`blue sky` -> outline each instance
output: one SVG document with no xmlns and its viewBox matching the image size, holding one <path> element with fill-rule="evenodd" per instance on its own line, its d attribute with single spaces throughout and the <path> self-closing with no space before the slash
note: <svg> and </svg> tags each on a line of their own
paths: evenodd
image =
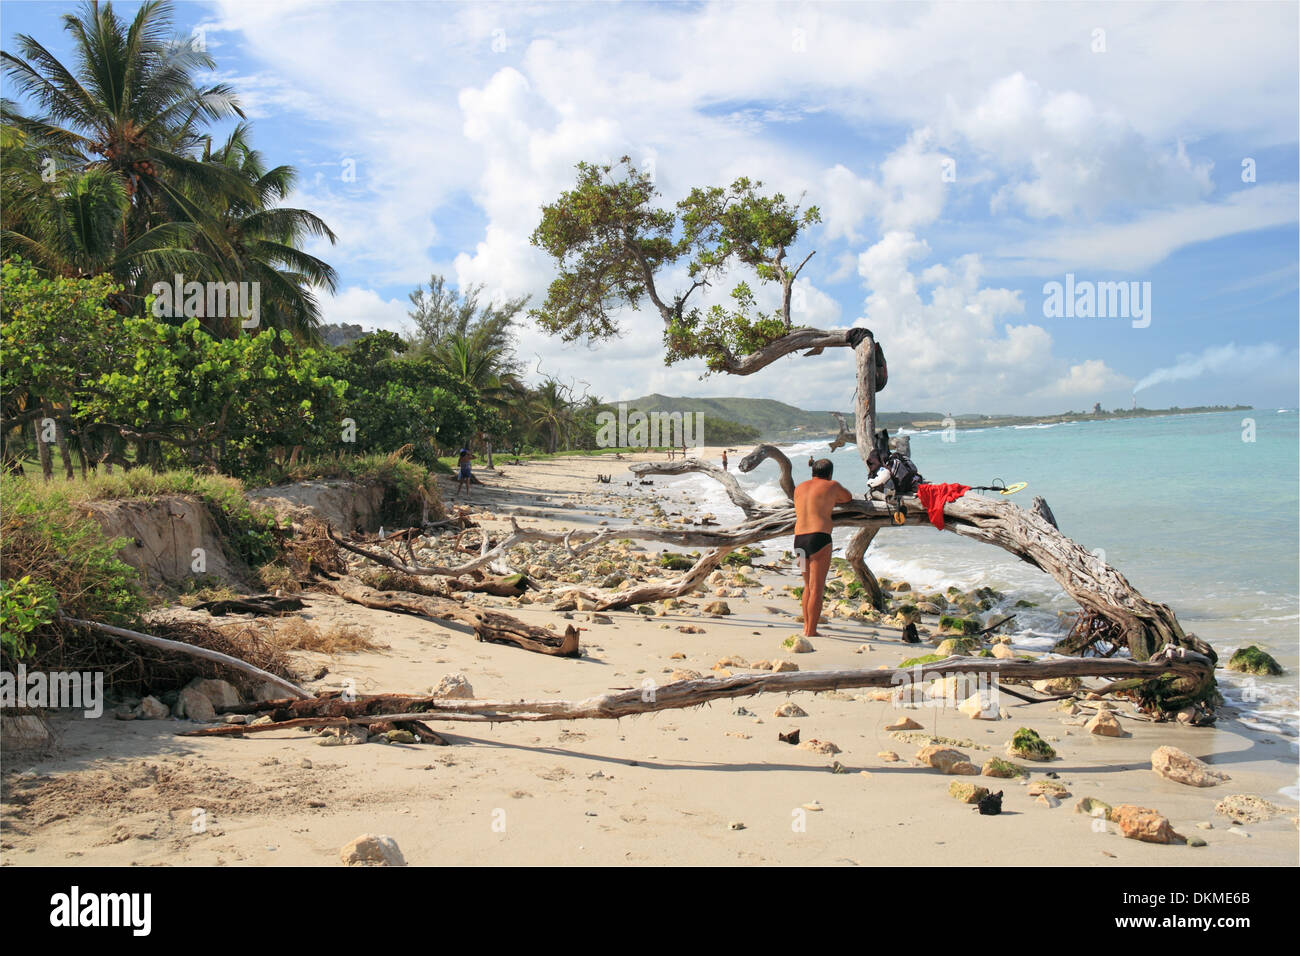
<svg viewBox="0 0 1300 956">
<path fill-rule="evenodd" d="M 866 324 L 884 344 L 892 371 L 882 410 L 1048 412 L 1138 401 L 1150 407 L 1235 402 L 1291 408 L 1297 405 L 1298 9 L 1295 4 L 509 4 L 240 2 L 178 4 L 177 31 L 200 30 L 222 78 L 236 86 L 267 159 L 297 165 L 302 177 L 293 202 L 319 212 L 339 234 L 339 245 L 314 249 L 340 270 L 340 295 L 325 300 L 325 319 L 401 330 L 410 290 L 436 271 L 461 284 L 482 283 L 488 296 L 543 295 L 553 266 L 527 242 L 540 207 L 571 183 L 575 161 L 628 155 L 653 172 L 668 204 L 691 189 L 748 175 L 821 208 L 823 219 L 795 254 L 817 251 L 799 282 L 796 320 L 821 327 Z M 624 338 L 592 348 L 521 330 L 519 352 L 529 365 L 612 399 L 659 393 L 770 396 L 812 408 L 849 407 L 854 382 L 848 353 L 779 363 L 755 377 L 701 379 L 699 365 L 663 366 L 658 315 L 627 313 Z M 1058 318 L 1045 315 L 1043 286 L 1070 274 L 1078 281 L 1151 283 L 1151 323 L 1136 329 L 1129 318 Z M 68 52 L 59 21 L 69 3 L 3 3 L 3 38 L 31 32 L 59 54 Z"/>
</svg>

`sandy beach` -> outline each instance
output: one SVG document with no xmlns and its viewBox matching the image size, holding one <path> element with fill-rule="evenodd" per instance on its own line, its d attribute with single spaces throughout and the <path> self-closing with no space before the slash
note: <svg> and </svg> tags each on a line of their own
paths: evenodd
<svg viewBox="0 0 1300 956">
<path fill-rule="evenodd" d="M 1028 704 L 1003 696 L 1004 720 L 974 720 L 950 708 L 907 707 L 848 691 L 790 696 L 807 716 L 776 717 L 787 697 L 769 694 L 626 719 L 487 725 L 433 723 L 453 746 L 386 744 L 322 747 L 318 736 L 301 729 L 228 738 L 180 737 L 189 721 L 57 718 L 59 747 L 51 757 L 5 757 L 3 858 L 7 865 L 339 865 L 339 847 L 365 832 L 392 836 L 409 864 L 1016 864 L 1113 866 L 1296 865 L 1296 805 L 1278 791 L 1296 783 L 1292 742 L 1245 728 L 1225 712 L 1212 729 L 1140 720 L 1126 701 L 1114 702 L 1127 738 L 1094 737 L 1055 703 Z M 342 622 L 370 629 L 383 650 L 332 656 L 298 652 L 300 670 L 328 669 L 310 688 L 425 693 L 447 674 L 463 674 L 479 698 L 582 698 L 691 670 L 707 675 L 722 658 L 794 660 L 801 670 L 892 667 L 933 647 L 902 644 L 898 628 L 837 618 L 824 625 L 811 653 L 791 654 L 780 643 L 798 630 L 797 573 L 789 568 L 747 572 L 759 584 L 725 587 L 729 616 L 704 616 L 713 588 L 653 617 L 627 610 L 596 615 L 503 598 L 478 599 L 538 625 L 573 623 L 582 629 L 583 658 L 554 658 L 490 643 L 426 620 L 363 608 L 311 591 L 305 617 L 324 626 Z M 497 463 L 504 477 L 485 472 L 471 502 L 475 520 L 495 532 L 513 516 L 525 527 L 560 528 L 623 522 L 645 514 L 656 501 L 667 515 L 692 509 L 683 485 L 668 478 L 628 488 L 626 466 L 651 455 Z M 1058 760 L 1031 765 L 1028 780 L 949 776 L 912 760 L 932 737 L 963 752 L 977 766 L 998 755 L 1018 727 L 1033 727 L 1058 750 Z M 1205 845 L 1155 845 L 1121 837 L 1118 826 L 1074 810 L 1086 798 L 1157 809 L 1181 835 Z M 1151 752 L 1160 745 L 1178 746 L 1232 779 L 1204 789 L 1173 782 L 1152 772 Z M 1286 811 L 1261 822 L 1236 825 L 1215 806 L 1231 794 L 1256 794 Z M 986 817 L 948 793 L 954 780 L 1004 791 L 1002 814 Z M 1051 807 L 1029 792 L 1050 773 L 1070 794 Z M 803 739 L 834 743 L 834 755 L 783 743 L 777 735 L 798 728 Z M 923 725 L 920 731 L 893 732 L 884 727 L 905 715 Z M 699 453 L 717 462 L 720 448 Z"/>
</svg>

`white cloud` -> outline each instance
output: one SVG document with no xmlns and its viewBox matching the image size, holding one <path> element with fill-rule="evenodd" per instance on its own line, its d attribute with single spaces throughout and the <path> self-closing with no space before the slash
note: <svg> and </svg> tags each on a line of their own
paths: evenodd
<svg viewBox="0 0 1300 956">
<path fill-rule="evenodd" d="M 944 126 L 983 156 L 992 158 L 1012 176 L 992 197 L 992 212 L 1018 208 L 1034 219 L 1083 215 L 1093 219 L 1114 205 L 1157 205 L 1195 200 L 1210 194 L 1212 162 L 1192 162 L 1182 141 L 1166 145 L 1146 141 L 1117 109 L 1100 109 L 1091 98 L 1071 89 L 1053 93 L 1018 71 L 993 83 L 974 106 L 963 111 L 950 99 Z"/>
<path fill-rule="evenodd" d="M 1031 324 L 1011 324 L 1007 319 L 1024 313 L 1024 305 L 1017 291 L 982 286 L 983 266 L 978 256 L 966 255 L 949 264 L 925 268 L 919 283 L 912 266 L 929 255 L 929 245 L 912 234 L 895 230 L 859 256 L 859 272 L 870 291 L 862 321 L 885 346 L 890 362 L 890 402 L 894 407 L 931 410 L 1000 409 L 1021 405 L 1029 398 L 1045 400 L 1097 396 L 1128 383 L 1098 358 L 1072 364 L 1054 355 L 1052 337 L 1044 328 Z M 930 289 L 928 301 L 920 292 L 923 287 Z"/>
<path fill-rule="evenodd" d="M 1295 184 L 1255 185 L 1231 193 L 1223 201 L 1195 203 L 1149 213 L 1129 222 L 1111 225 L 1071 226 L 1003 247 L 996 252 L 999 273 L 1045 275 L 1087 268 L 1136 272 L 1150 268 L 1180 248 L 1198 242 L 1296 222 L 1299 194 Z"/>
<path fill-rule="evenodd" d="M 411 330 L 412 324 L 408 316 L 409 302 L 400 302 L 394 299 L 386 300 L 371 289 L 349 286 L 333 297 L 324 296 L 321 300 L 322 323 L 336 323 L 358 324 L 368 331 L 383 330 L 401 333 Z"/>
<path fill-rule="evenodd" d="M 1262 367 L 1276 362 L 1283 357 L 1283 352 L 1277 345 L 1270 343 L 1248 346 L 1237 346 L 1234 342 L 1224 345 L 1207 347 L 1202 352 L 1179 355 L 1174 365 L 1156 369 L 1141 379 L 1133 388 L 1134 393 L 1165 383 L 1195 379 L 1213 373 L 1234 373 L 1234 377 L 1257 370 Z"/>
</svg>

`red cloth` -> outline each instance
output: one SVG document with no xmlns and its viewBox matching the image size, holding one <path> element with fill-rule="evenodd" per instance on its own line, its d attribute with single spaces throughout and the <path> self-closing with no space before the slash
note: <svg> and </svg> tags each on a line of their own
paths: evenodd
<svg viewBox="0 0 1300 956">
<path fill-rule="evenodd" d="M 941 530 L 944 526 L 943 508 L 945 504 L 957 500 L 970 490 L 970 486 L 954 483 L 943 484 L 920 484 L 917 488 L 917 495 L 927 510 L 932 525 Z"/>
</svg>

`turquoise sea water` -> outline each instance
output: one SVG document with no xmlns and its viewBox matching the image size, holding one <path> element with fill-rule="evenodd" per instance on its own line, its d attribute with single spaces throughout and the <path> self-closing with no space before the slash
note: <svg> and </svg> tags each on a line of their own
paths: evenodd
<svg viewBox="0 0 1300 956">
<path fill-rule="evenodd" d="M 1252 721 L 1294 735 L 1300 707 L 1296 676 L 1300 658 L 1300 419 L 1295 410 L 1258 409 L 1251 411 L 958 431 L 951 442 L 935 431 L 912 434 L 912 456 L 927 481 L 978 485 L 1027 481 L 1029 486 L 1009 500 L 1028 509 L 1035 494 L 1046 498 L 1063 532 L 1090 549 L 1097 549 L 1148 598 L 1170 604 L 1184 628 L 1210 641 L 1225 661 L 1234 648 L 1253 642 L 1273 654 L 1288 671 L 1284 677 L 1251 682 L 1220 672 L 1226 695 L 1250 710 Z M 867 558 L 875 572 L 925 588 L 991 586 L 1008 593 L 1007 604 L 1023 598 L 1042 605 L 1016 618 L 1016 643 L 1045 650 L 1062 633 L 1058 612 L 1077 608 L 1053 579 L 1001 550 L 925 526 L 890 528 L 878 535 Z M 835 478 L 859 494 L 865 488 L 865 469 L 853 445 L 834 452 Z M 776 466 L 767 463 L 739 480 L 760 498 L 777 498 Z M 797 482 L 807 477 L 807 456 L 827 457 L 828 443 L 813 441 L 788 447 Z M 1254 423 L 1253 441 L 1244 441 L 1249 419 Z M 849 533 L 839 532 L 836 546 L 846 545 Z"/>
</svg>

